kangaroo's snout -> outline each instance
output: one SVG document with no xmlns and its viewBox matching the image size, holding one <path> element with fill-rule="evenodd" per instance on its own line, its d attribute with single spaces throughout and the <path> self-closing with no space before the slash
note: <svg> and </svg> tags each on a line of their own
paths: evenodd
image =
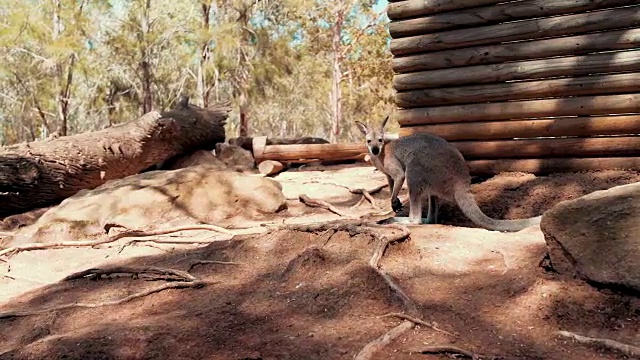
<svg viewBox="0 0 640 360">
<path fill-rule="evenodd" d="M 376 156 L 380 154 L 380 147 L 376 146 L 371 146 L 370 149 L 371 153 Z"/>
</svg>

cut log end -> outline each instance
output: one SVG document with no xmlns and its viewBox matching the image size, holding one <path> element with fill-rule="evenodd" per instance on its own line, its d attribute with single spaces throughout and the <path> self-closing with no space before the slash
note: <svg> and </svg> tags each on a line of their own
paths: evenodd
<svg viewBox="0 0 640 360">
<path fill-rule="evenodd" d="M 270 160 L 265 160 L 267 161 L 263 161 L 258 165 L 258 169 L 261 174 L 268 175 L 273 175 L 279 173 L 284 170 L 285 166 L 281 162 Z"/>
</svg>

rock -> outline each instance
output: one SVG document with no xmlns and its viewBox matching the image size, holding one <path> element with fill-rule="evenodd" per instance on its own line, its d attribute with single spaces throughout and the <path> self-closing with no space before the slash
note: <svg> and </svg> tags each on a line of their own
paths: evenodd
<svg viewBox="0 0 640 360">
<path fill-rule="evenodd" d="M 262 219 L 265 214 L 272 214 L 286 208 L 286 200 L 280 183 L 270 178 L 250 176 L 231 171 L 220 171 L 215 166 L 197 165 L 176 170 L 166 171 L 153 171 L 110 181 L 93 190 L 82 190 L 75 195 L 66 199 L 59 205 L 48 210 L 34 224 L 19 229 L 16 235 L 4 247 L 26 242 L 77 241 L 104 236 L 106 224 L 117 224 L 130 229 L 149 229 L 198 223 L 209 223 L 218 224 L 228 219 L 239 220 Z"/>
<path fill-rule="evenodd" d="M 204 150 L 198 150 L 193 153 L 172 159 L 172 160 L 163 166 L 163 169 L 169 170 L 173 170 L 187 167 L 191 166 L 202 165 L 208 165 L 214 167 L 219 170 L 227 170 L 228 166 L 218 159 L 212 152 Z"/>
<path fill-rule="evenodd" d="M 576 275 L 586 280 L 604 285 L 627 288 L 640 292 L 640 228 L 640 182 L 594 192 L 579 198 L 559 203 L 543 215 L 541 227 L 545 237 L 553 269 L 561 273 Z"/>
<path fill-rule="evenodd" d="M 218 159 L 228 166 L 235 169 L 242 170 L 246 169 L 247 170 L 255 168 L 255 160 L 251 152 L 242 148 L 240 146 L 221 143 L 216 143 L 215 152 Z"/>
</svg>

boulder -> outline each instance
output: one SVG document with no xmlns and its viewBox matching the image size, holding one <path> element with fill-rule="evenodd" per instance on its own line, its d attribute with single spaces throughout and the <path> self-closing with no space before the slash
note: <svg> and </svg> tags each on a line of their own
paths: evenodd
<svg viewBox="0 0 640 360">
<path fill-rule="evenodd" d="M 591 193 L 579 198 L 559 203 L 543 215 L 541 228 L 545 236 L 552 267 L 560 273 L 576 275 L 581 278 L 598 284 L 640 291 L 640 183 L 633 183 Z"/>
<path fill-rule="evenodd" d="M 117 224 L 130 229 L 150 229 L 199 223 L 219 224 L 225 220 L 236 221 L 260 219 L 286 208 L 286 200 L 279 182 L 268 178 L 245 175 L 232 171 L 221 171 L 215 166 L 197 165 L 176 170 L 166 171 L 153 171 L 110 181 L 93 190 L 83 190 L 44 213 L 34 224 L 19 229 L 15 236 L 1 246 L 10 246 L 28 242 L 40 242 L 85 240 L 104 235 L 106 224 Z"/>
<path fill-rule="evenodd" d="M 254 169 L 256 165 L 255 160 L 251 152 L 242 148 L 242 147 L 235 145 L 231 145 L 223 143 L 217 143 L 215 147 L 215 151 L 217 158 L 229 167 L 238 170 L 247 170 Z"/>
<path fill-rule="evenodd" d="M 167 170 L 174 170 L 187 167 L 201 165 L 207 165 L 213 167 L 217 170 L 229 170 L 228 166 L 221 161 L 210 151 L 203 150 L 199 150 L 190 154 L 184 155 L 171 160 L 164 164 L 163 163 L 162 169 Z"/>
</svg>

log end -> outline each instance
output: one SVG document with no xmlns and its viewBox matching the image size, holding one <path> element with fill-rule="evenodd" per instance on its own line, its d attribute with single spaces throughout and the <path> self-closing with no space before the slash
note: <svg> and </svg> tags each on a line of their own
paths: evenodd
<svg viewBox="0 0 640 360">
<path fill-rule="evenodd" d="M 268 175 L 273 175 L 278 173 L 284 170 L 285 166 L 280 162 L 272 160 L 267 160 L 260 162 L 258 166 L 258 169 L 261 174 Z"/>
</svg>

